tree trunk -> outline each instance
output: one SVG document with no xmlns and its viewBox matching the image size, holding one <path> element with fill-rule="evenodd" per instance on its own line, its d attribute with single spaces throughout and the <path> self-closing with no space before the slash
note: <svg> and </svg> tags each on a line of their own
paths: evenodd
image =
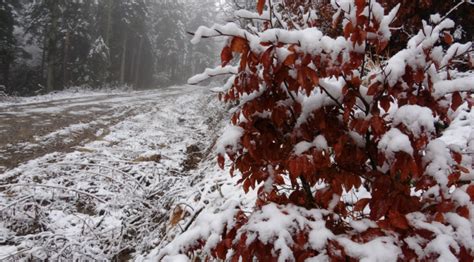
<svg viewBox="0 0 474 262">
<path fill-rule="evenodd" d="M 70 39 L 70 34 L 69 29 L 66 33 L 64 46 L 63 63 L 63 84 L 65 87 L 69 85 L 70 83 L 68 66 L 69 60 Z"/>
<path fill-rule="evenodd" d="M 122 46 L 122 57 L 121 61 L 120 78 L 120 82 L 121 84 L 125 84 L 125 77 L 126 63 L 127 45 L 127 39 L 128 37 L 126 32 L 124 35 L 124 38 Z"/>
<path fill-rule="evenodd" d="M 56 72 L 57 52 L 57 39 L 59 7 L 56 1 L 48 1 L 48 7 L 51 16 L 51 20 L 50 27 L 48 31 L 48 53 L 47 78 L 46 91 L 49 92 L 55 90 L 56 86 L 55 80 L 56 76 Z"/>
<path fill-rule="evenodd" d="M 45 67 L 47 55 L 48 44 L 47 37 L 47 31 L 44 36 L 43 34 L 43 44 L 42 53 L 41 66 L 40 70 L 41 74 L 41 81 L 43 84 L 43 82 L 45 78 Z"/>
<path fill-rule="evenodd" d="M 139 84 L 140 65 L 141 64 L 142 50 L 144 41 L 144 37 L 141 37 L 139 46 L 138 53 L 136 61 L 135 70 L 135 87 L 138 88 L 140 87 Z"/>
<path fill-rule="evenodd" d="M 0 82 L 0 84 L 4 84 L 5 88 L 5 90 L 1 90 L 0 88 L 0 91 L 4 91 L 10 94 L 12 94 L 13 90 L 11 90 L 9 83 L 10 65 L 10 61 L 4 61 L 3 74 L 3 83 Z"/>
<path fill-rule="evenodd" d="M 129 78 L 128 78 L 130 83 L 131 82 L 133 83 L 135 71 L 135 64 L 137 52 L 137 48 L 136 45 L 133 49 L 133 51 L 131 57 L 131 62 L 129 64 L 129 75 L 128 73 Z"/>
<path fill-rule="evenodd" d="M 108 0 L 107 3 L 107 20 L 106 33 L 106 37 L 105 41 L 107 46 L 110 47 L 110 41 L 112 34 L 112 21 L 113 1 L 115 0 Z"/>
</svg>

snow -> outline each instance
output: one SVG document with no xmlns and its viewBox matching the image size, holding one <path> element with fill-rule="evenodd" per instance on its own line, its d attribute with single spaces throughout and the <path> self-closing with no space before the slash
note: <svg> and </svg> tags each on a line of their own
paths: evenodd
<svg viewBox="0 0 474 262">
<path fill-rule="evenodd" d="M 302 105 L 302 112 L 299 117 L 296 125 L 297 127 L 303 124 L 311 117 L 313 112 L 325 106 L 332 105 L 336 104 L 332 98 L 322 91 L 315 91 L 309 96 L 299 94 L 296 98 L 298 102 Z M 344 80 L 341 79 L 337 80 L 333 78 L 329 79 L 320 79 L 320 85 L 334 98 L 340 102 L 342 102 L 338 100 L 342 99 L 342 88 L 344 84 Z"/>
<path fill-rule="evenodd" d="M 382 19 L 378 18 L 379 22 L 381 19 L 381 22 L 379 32 L 383 37 L 383 39 L 390 39 L 390 38 L 392 34 L 390 30 L 390 26 L 395 19 L 398 12 L 400 8 L 401 4 L 399 3 L 391 10 L 387 16 L 383 16 L 383 15 L 384 9 L 380 7 L 381 8 L 377 9 L 373 7 L 372 9 L 374 13 L 377 12 L 374 10 L 380 10 L 378 16 L 382 16 L 384 17 Z M 372 6 L 374 6 L 376 2 L 373 2 Z M 377 18 L 377 13 L 373 15 Z"/>
<path fill-rule="evenodd" d="M 459 252 L 459 247 L 458 245 L 450 235 L 442 234 L 443 235 L 438 235 L 435 239 L 429 242 L 425 248 L 425 252 L 429 254 L 430 253 L 439 254 L 438 261 L 442 261 L 453 262 L 458 261 L 457 257 L 451 252 L 451 248 L 457 251 L 456 253 Z"/>
<path fill-rule="evenodd" d="M 426 243 L 427 240 L 416 238 L 410 238 L 407 243 L 416 251 L 420 258 L 422 258 L 431 254 L 439 255 L 439 261 L 458 261 L 457 256 L 460 250 L 458 243 L 462 243 L 467 247 L 472 246 L 473 238 L 472 223 L 468 220 L 455 213 L 447 213 L 443 215 L 449 225 L 445 225 L 437 222 L 428 223 L 423 214 L 417 212 L 409 214 L 406 216 L 409 222 L 414 228 L 427 230 L 435 234 L 435 238 Z M 421 246 L 423 244 L 427 245 L 422 251 Z"/>
<path fill-rule="evenodd" d="M 244 129 L 240 127 L 235 126 L 231 126 L 229 125 L 224 131 L 222 135 L 218 140 L 216 144 L 216 151 L 218 154 L 225 155 L 227 148 L 227 147 L 231 147 L 235 149 L 239 147 L 240 143 L 240 139 L 243 135 Z"/>
<path fill-rule="evenodd" d="M 464 78 L 459 78 L 451 80 L 445 80 L 434 83 L 435 97 L 440 98 L 448 94 L 456 92 L 456 91 L 461 92 L 466 92 L 473 91 L 474 87 L 473 89 L 472 83 L 474 82 L 474 77 L 462 77 Z"/>
<path fill-rule="evenodd" d="M 235 66 L 229 66 L 229 65 L 224 67 L 220 66 L 212 69 L 208 68 L 201 74 L 196 75 L 192 77 L 188 80 L 188 84 L 193 85 L 198 84 L 214 76 L 230 74 L 237 74 L 239 69 Z"/>
<path fill-rule="evenodd" d="M 435 120 L 432 112 L 429 108 L 416 105 L 406 105 L 399 108 L 395 114 L 393 121 L 394 126 L 398 126 L 399 124 L 403 124 L 415 137 L 419 137 L 423 133 L 431 134 L 435 132 L 435 128 L 434 124 Z"/>
<path fill-rule="evenodd" d="M 395 236 L 376 238 L 366 243 L 357 243 L 346 235 L 336 235 L 327 228 L 324 218 L 340 200 L 354 204 L 353 198 L 370 197 L 370 193 L 363 188 L 333 196 L 329 210 L 307 209 L 291 205 L 281 206 L 271 203 L 259 209 L 253 209 L 257 192 L 251 190 L 248 195 L 244 195 L 236 177 L 230 178 L 227 169 L 222 171 L 217 168 L 213 154 L 225 155 L 228 148 L 238 149 L 245 130 L 237 126 L 223 128 L 222 117 L 214 111 L 223 111 L 206 88 L 178 87 L 175 93 L 171 92 L 153 97 L 158 101 L 150 107 L 150 100 L 139 102 L 151 93 L 127 94 L 134 97 L 123 97 L 123 92 L 112 93 L 118 97 L 106 99 L 104 103 L 147 104 L 146 111 L 142 109 L 127 119 L 110 126 L 110 132 L 99 131 L 102 138 L 82 145 L 81 149 L 69 153 L 57 152 L 34 159 L 0 175 L 6 183 L 0 186 L 0 244 L 7 243 L 15 245 L 0 247 L 0 259 L 13 254 L 26 246 L 33 246 L 27 253 L 41 259 L 48 255 L 62 256 L 47 244 L 63 239 L 75 259 L 84 252 L 95 258 L 110 260 L 113 252 L 118 252 L 130 246 L 137 250 L 133 257 L 137 261 L 191 261 L 184 253 L 201 240 L 206 240 L 203 251 L 209 254 L 218 243 L 227 227 L 233 227 L 239 207 L 249 214 L 249 223 L 238 230 L 236 240 L 246 231 L 248 244 L 257 239 L 265 244 L 271 242 L 275 244 L 273 255 L 278 254 L 279 261 L 296 260 L 291 251 L 294 233 L 302 231 L 309 232 L 306 247 L 320 251 L 320 255 L 307 261 L 327 261 L 326 249 L 328 241 L 335 241 L 344 248 L 347 254 L 362 261 L 395 261 L 403 256 Z M 447 178 L 454 163 L 449 148 L 474 148 L 473 111 L 464 105 L 455 112 L 450 112 L 455 118 L 442 137 L 429 143 L 423 155 L 426 174 L 434 177 L 444 191 L 457 204 L 473 207 L 465 187 L 449 192 Z M 308 28 L 297 31 L 270 29 L 259 35 L 251 35 L 232 22 L 224 26 L 200 27 L 191 42 L 198 43 L 202 37 L 232 35 L 246 38 L 255 53 L 263 52 L 260 42 L 298 43 L 305 52 L 312 54 L 324 53 L 335 57 L 342 51 L 362 51 L 364 46 L 354 47 L 341 37 L 335 39 L 324 36 L 318 29 Z M 436 236 L 431 241 L 412 236 L 403 240 L 422 258 L 430 254 L 440 255 L 440 261 L 455 261 L 459 247 L 457 242 L 472 247 L 473 239 L 472 222 L 454 213 L 445 213 L 446 224 L 429 221 L 420 213 L 413 213 L 406 216 L 411 226 L 433 232 Z M 442 20 L 438 14 L 430 19 L 441 23 L 433 27 L 424 24 L 424 30 L 411 40 L 407 49 L 400 52 L 387 62 L 385 68 L 386 74 L 380 74 L 378 79 L 392 86 L 396 85 L 408 66 L 414 69 L 426 68 L 424 49 L 434 45 L 443 30 L 454 27 L 451 19 Z M 417 105 L 405 105 L 390 112 L 394 126 L 402 125 L 415 137 L 435 133 L 435 118 L 431 110 Z M 320 86 L 326 89 L 330 96 L 318 89 L 309 95 L 295 93 L 296 100 L 302 105 L 302 112 L 297 121 L 297 126 L 304 124 L 315 110 L 341 101 L 343 80 L 320 79 Z M 0 104 L 1 109 L 12 105 L 25 107 L 24 114 L 43 112 L 64 112 L 68 106 L 59 105 L 48 108 L 28 108 L 29 104 L 47 101 L 54 105 L 58 100 L 84 96 L 84 101 L 75 105 L 97 105 L 97 101 L 91 102 L 85 97 L 93 93 L 68 91 L 43 97 L 11 100 Z M 397 128 L 392 128 L 379 140 L 378 149 L 391 158 L 399 151 L 414 155 L 410 137 Z M 435 95 L 440 98 L 456 91 L 472 91 L 473 76 L 450 80 L 433 78 Z M 197 84 L 215 75 L 232 75 L 223 87 L 212 91 L 227 91 L 236 78 L 237 67 L 229 65 L 210 69 L 190 79 L 188 84 Z M 381 25 L 377 37 L 385 39 L 391 36 L 389 25 L 401 5 L 397 5 L 387 16 L 379 4 L 371 1 L 373 14 Z M 43 136 L 35 137 L 38 144 L 63 136 L 67 138 L 100 122 L 73 124 Z M 440 48 L 431 53 L 442 66 L 457 55 L 471 49 L 470 44 L 455 45 L 445 52 Z M 293 148 L 294 155 L 301 155 L 312 149 L 328 150 L 328 142 L 321 134 L 312 141 L 302 141 Z M 357 234 L 378 227 L 376 223 L 367 219 L 346 221 Z M 197 147 L 202 155 L 197 167 L 186 169 L 184 164 L 191 153 L 186 153 L 192 144 Z M 15 230 L 35 227 L 32 217 L 39 216 L 46 228 L 44 232 L 24 236 Z M 332 0 L 333 4 L 349 12 L 344 23 L 356 19 L 353 1 Z M 170 211 L 177 206 L 184 206 L 185 216 L 175 225 L 169 225 Z M 269 12 L 258 14 L 242 10 L 235 13 L 236 17 L 257 18 L 270 18 Z M 267 87 L 262 86 L 259 91 L 241 96 L 244 103 L 258 97 Z M 291 53 L 284 48 L 276 48 L 277 60 L 282 61 Z M 423 194 L 438 197 L 440 187 L 434 187 Z M 365 140 L 353 131 L 350 135 L 363 147 Z M 74 113 L 80 115 L 92 112 L 94 108 Z M 432 64 L 427 73 L 437 69 Z M 23 148 L 34 147 L 26 142 Z M 317 15 L 310 12 L 306 19 Z M 36 207 L 26 211 L 22 207 Z M 10 114 L 22 117 L 16 111 Z"/>
<path fill-rule="evenodd" d="M 73 259 L 87 256 L 102 260 L 111 260 L 113 256 L 128 246 L 133 246 L 137 253 L 131 256 L 136 257 L 157 246 L 166 238 L 162 233 L 170 230 L 167 222 L 173 205 L 177 204 L 182 196 L 196 198 L 196 194 L 208 186 L 215 186 L 217 182 L 201 184 L 202 174 L 216 168 L 213 157 L 207 158 L 206 154 L 220 131 L 221 123 L 219 111 L 223 110 L 214 95 L 206 88 L 185 86 L 156 91 L 129 94 L 129 98 L 121 98 L 122 104 L 135 108 L 135 114 L 108 127 L 109 131 L 99 139 L 85 144 L 69 153 L 58 152 L 38 157 L 0 175 L 0 229 L 0 242 L 8 238 L 8 246 L 0 246 L 2 256 L 13 255 L 12 260 L 18 260 L 25 256 L 67 258 Z M 198 147 L 200 151 L 195 153 L 199 158 L 207 161 L 205 166 L 187 167 L 187 162 L 194 157 L 189 150 L 190 146 Z M 37 232 L 29 231 L 35 224 L 35 215 L 45 227 Z M 198 211 L 187 208 L 188 214 Z M 142 95 L 152 98 L 145 102 Z M 194 189 L 194 183 L 200 183 L 198 187 Z M 145 159 L 155 157 L 152 162 Z M 67 252 L 59 253 L 64 247 Z"/>
<path fill-rule="evenodd" d="M 468 42 L 470 43 L 462 44 L 458 43 L 454 43 L 450 46 L 446 52 L 446 53 L 441 62 L 440 66 L 443 67 L 447 66 L 452 59 L 459 55 L 467 53 L 471 48 L 472 47 L 472 43 Z"/>
<path fill-rule="evenodd" d="M 295 155 L 300 155 L 309 150 L 312 148 L 315 148 L 321 151 L 324 150 L 328 149 L 328 145 L 326 140 L 323 135 L 318 135 L 311 143 L 304 141 L 303 141 L 295 145 L 294 152 Z"/>
<path fill-rule="evenodd" d="M 7 259 L 10 257 L 10 254 L 13 254 L 17 252 L 18 251 L 17 247 L 13 246 L 8 246 L 8 245 L 6 246 L 1 246 L 0 251 L 0 260 Z"/>
<path fill-rule="evenodd" d="M 203 37 L 211 37 L 216 36 L 229 35 L 238 36 L 243 38 L 248 39 L 247 37 L 250 37 L 250 35 L 246 33 L 246 31 L 240 28 L 237 24 L 233 23 L 228 23 L 225 25 L 215 25 L 210 28 L 205 26 L 200 26 L 195 33 L 194 37 L 191 41 L 192 44 L 198 44 Z"/>
<path fill-rule="evenodd" d="M 403 253 L 395 241 L 390 237 L 378 237 L 368 242 L 363 244 L 354 242 L 349 239 L 345 238 L 339 238 L 338 243 L 342 245 L 349 256 L 360 259 L 361 262 L 386 261 L 398 261 L 398 257 Z"/>
<path fill-rule="evenodd" d="M 262 207 L 262 209 L 255 212 L 249 217 L 249 222 L 238 232 L 247 231 L 247 243 L 252 242 L 255 238 L 265 244 L 271 241 L 275 243 L 275 249 L 278 253 L 278 261 L 294 260 L 293 254 L 290 250 L 293 243 L 292 235 L 301 230 L 306 229 L 310 230 L 310 234 L 308 243 L 310 248 L 320 251 L 324 249 L 328 241 L 334 237 L 333 233 L 325 227 L 325 222 L 322 216 L 328 212 L 320 209 L 307 210 L 303 208 L 291 205 L 281 206 L 275 204 L 271 203 Z M 240 239 L 239 233 L 236 238 Z"/>
<path fill-rule="evenodd" d="M 444 142 L 438 139 L 432 141 L 427 145 L 425 157 L 424 155 L 423 160 L 427 165 L 426 168 L 426 173 L 434 177 L 437 182 L 443 187 L 444 191 L 447 191 L 448 176 L 450 176 L 451 166 L 455 161 L 452 159 L 450 151 Z"/>
<path fill-rule="evenodd" d="M 129 87 L 125 87 L 119 88 L 113 88 L 93 89 L 85 87 L 71 87 L 61 91 L 57 91 L 42 95 L 27 97 L 0 97 L 0 108 L 6 107 L 10 105 L 14 105 L 16 106 L 20 105 L 24 106 L 36 103 L 47 102 L 57 102 L 64 99 L 77 98 L 86 98 L 92 96 L 96 97 L 98 96 L 123 95 L 129 93 L 130 91 Z"/>
<path fill-rule="evenodd" d="M 162 259 L 164 260 L 161 261 L 166 262 L 185 262 L 192 261 L 187 257 L 189 256 L 183 255 L 176 255 L 174 256 L 168 256 Z"/>
<path fill-rule="evenodd" d="M 268 11 L 263 11 L 261 15 L 256 12 L 252 12 L 244 9 L 239 9 L 241 10 L 236 10 L 233 15 L 239 18 L 254 19 L 261 19 L 270 20 L 270 12 Z"/>
<path fill-rule="evenodd" d="M 411 155 L 413 154 L 413 149 L 411 145 L 410 141 L 407 135 L 403 134 L 400 130 L 396 128 L 392 128 L 386 133 L 384 135 L 381 139 L 378 145 L 379 150 L 386 152 L 388 157 L 393 158 L 396 152 L 403 152 L 407 153 Z"/>
<path fill-rule="evenodd" d="M 353 220 L 349 221 L 350 226 L 359 233 L 362 233 L 366 231 L 370 228 L 377 228 L 377 224 L 373 221 L 368 219 L 364 219 L 360 220 Z"/>
<path fill-rule="evenodd" d="M 453 226 L 455 230 L 455 233 L 453 234 L 454 238 L 455 239 L 460 243 L 461 243 L 467 247 L 471 247 L 474 242 L 473 231 L 472 223 L 467 219 L 455 213 L 446 213 L 445 216 L 446 220 L 449 224 Z"/>
</svg>

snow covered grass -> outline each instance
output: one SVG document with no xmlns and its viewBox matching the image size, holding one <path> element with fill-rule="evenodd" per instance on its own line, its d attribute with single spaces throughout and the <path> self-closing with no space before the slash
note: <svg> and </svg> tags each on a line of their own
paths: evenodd
<svg viewBox="0 0 474 262">
<path fill-rule="evenodd" d="M 4 96 L 0 96 L 0 106 L 16 105 L 23 104 L 28 104 L 59 100 L 61 99 L 76 98 L 84 97 L 92 95 L 96 96 L 99 95 L 104 95 L 121 94 L 129 92 L 133 89 L 127 86 L 123 86 L 121 87 L 106 87 L 98 89 L 94 89 L 87 87 L 70 87 L 64 90 L 59 91 L 55 91 L 47 94 L 35 96 L 26 97 Z"/>
<path fill-rule="evenodd" d="M 211 152 L 210 148 L 219 130 L 221 105 L 210 92 L 198 87 L 181 87 L 173 94 L 157 99 L 155 106 L 111 127 L 110 133 L 101 139 L 87 144 L 70 153 L 53 153 L 30 161 L 0 175 L 0 260 L 15 261 L 22 259 L 82 260 L 86 259 L 97 260 L 128 259 L 146 253 L 162 243 L 170 227 L 169 220 L 175 206 L 183 206 L 186 217 L 198 211 L 199 206 L 192 207 L 179 203 L 187 198 L 196 184 L 205 191 L 216 184 L 202 184 L 201 179 L 213 164 L 195 169 L 199 162 Z"/>
<path fill-rule="evenodd" d="M 101 139 L 82 146 L 72 153 L 53 153 L 26 163 L 0 176 L 0 260 L 15 261 L 19 259 L 89 259 L 93 260 L 132 259 L 139 261 L 188 261 L 182 254 L 191 241 L 203 238 L 208 239 L 208 249 L 218 241 L 224 222 L 232 223 L 237 206 L 244 207 L 249 211 L 253 208 L 256 197 L 255 191 L 244 194 L 241 186 L 236 186 L 238 177 L 230 177 L 227 170 L 223 171 L 218 168 L 214 157 L 216 146 L 227 141 L 216 138 L 224 132 L 227 119 L 222 120 L 223 107 L 210 92 L 199 88 L 190 92 L 183 92 L 177 87 L 177 92 L 158 100 L 154 107 L 110 128 L 110 133 Z M 441 139 L 448 145 L 457 145 L 468 150 L 474 149 L 473 129 L 474 113 L 463 105 L 456 113 L 457 117 Z M 369 259 L 391 259 L 386 255 L 398 252 L 389 240 L 378 239 L 361 246 L 343 238 L 340 242 L 353 256 Z M 348 203 L 370 195 L 367 191 L 350 191 L 343 196 Z M 274 224 L 253 227 L 254 232 L 275 228 Z M 316 236 L 310 244 L 316 247 L 325 240 Z M 370 223 L 359 223 L 353 228 L 369 228 Z M 366 252 L 374 249 L 388 252 Z M 273 232 L 283 238 L 282 232 Z M 198 161 L 197 165 L 186 164 Z M 273 221 L 280 224 L 286 221 Z"/>
</svg>

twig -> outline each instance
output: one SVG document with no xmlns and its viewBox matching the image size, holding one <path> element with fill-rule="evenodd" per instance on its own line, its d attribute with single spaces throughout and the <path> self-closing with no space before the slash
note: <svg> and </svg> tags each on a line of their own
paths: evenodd
<svg viewBox="0 0 474 262">
<path fill-rule="evenodd" d="M 23 187 L 40 187 L 47 188 L 58 189 L 68 191 L 72 191 L 76 193 L 88 196 L 94 198 L 100 202 L 102 203 L 106 203 L 106 201 L 94 195 L 84 191 L 78 190 L 73 188 L 69 188 L 60 186 L 49 185 L 37 184 L 7 184 L 5 185 L 1 185 L 0 188 L 4 188 Z"/>
<path fill-rule="evenodd" d="M 183 233 L 184 232 L 187 231 L 190 227 L 197 217 L 204 209 L 204 207 L 203 207 L 195 213 L 184 229 Z"/>
</svg>

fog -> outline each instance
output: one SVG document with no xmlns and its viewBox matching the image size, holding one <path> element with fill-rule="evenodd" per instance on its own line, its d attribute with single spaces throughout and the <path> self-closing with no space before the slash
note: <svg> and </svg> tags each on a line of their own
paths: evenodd
<svg viewBox="0 0 474 262">
<path fill-rule="evenodd" d="M 92 88 L 127 86 L 137 89 L 145 89 L 168 86 L 174 84 L 185 83 L 188 77 L 216 64 L 218 42 L 208 41 L 193 46 L 189 41 L 192 33 L 200 25 L 211 25 L 219 20 L 225 20 L 226 12 L 231 6 L 224 1 L 208 0 L 183 0 L 179 1 L 155 0 L 62 0 L 58 1 L 44 0 L 0 0 L 1 65 L 0 72 L 0 89 L 10 95 L 35 95 L 77 86 L 84 86 Z"/>
</svg>

